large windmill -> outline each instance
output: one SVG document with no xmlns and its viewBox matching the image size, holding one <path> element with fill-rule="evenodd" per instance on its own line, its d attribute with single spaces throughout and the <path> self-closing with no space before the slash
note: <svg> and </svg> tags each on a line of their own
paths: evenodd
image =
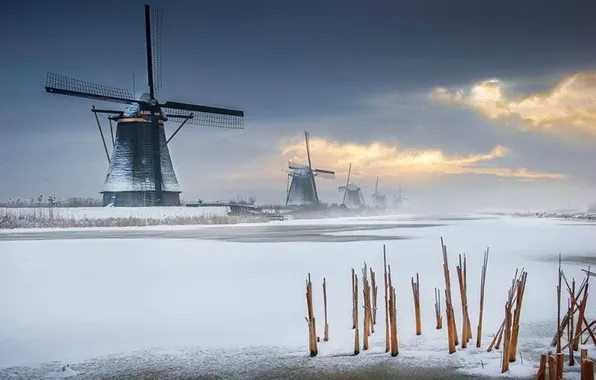
<svg viewBox="0 0 596 380">
<path fill-rule="evenodd" d="M 351 170 L 351 164 L 350 162 L 346 184 L 346 185 L 338 188 L 339 190 L 344 192 L 343 198 L 341 206 L 346 207 L 350 209 L 359 209 L 365 207 L 365 202 L 361 191 L 362 187 L 350 182 Z"/>
<path fill-rule="evenodd" d="M 109 165 L 108 171 L 102 192 L 104 205 L 129 206 L 179 205 L 181 189 L 176 177 L 169 153 L 168 144 L 171 140 L 186 123 L 211 127 L 243 129 L 243 111 L 169 101 L 161 103 L 156 99 L 156 90 L 161 89 L 161 40 L 162 10 L 145 5 L 145 30 L 147 57 L 148 91 L 137 100 L 128 90 L 94 84 L 52 73 L 47 74 L 46 91 L 52 93 L 129 105 L 122 110 L 108 110 L 92 108 L 99 128 Z M 108 114 L 110 122 L 115 120 L 117 124 L 115 139 L 111 128 L 113 148 L 110 156 L 97 115 L 99 113 Z M 169 120 L 175 120 L 181 123 L 172 135 L 166 139 L 164 123 Z"/>
<path fill-rule="evenodd" d="M 388 208 L 388 203 L 386 195 L 378 190 L 379 182 L 379 177 L 377 177 L 376 181 L 375 190 L 373 194 L 372 195 L 372 207 L 378 209 L 383 209 L 383 210 Z"/>
<path fill-rule="evenodd" d="M 335 178 L 335 171 L 319 169 L 312 169 L 309 141 L 310 134 L 305 130 L 305 140 L 308 165 L 297 164 L 293 162 L 289 162 L 288 183 L 286 194 L 286 206 L 299 206 L 320 207 L 320 202 L 316 186 L 315 177 L 319 175 L 326 178 Z"/>
</svg>

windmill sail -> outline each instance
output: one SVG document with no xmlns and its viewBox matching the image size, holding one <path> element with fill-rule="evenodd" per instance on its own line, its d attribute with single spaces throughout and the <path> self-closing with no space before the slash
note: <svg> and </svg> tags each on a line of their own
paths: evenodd
<svg viewBox="0 0 596 380">
<path fill-rule="evenodd" d="M 49 72 L 47 75 L 45 88 L 47 93 L 51 93 L 77 97 L 102 101 L 126 104 L 132 104 L 136 103 L 132 95 L 129 90 L 113 87 L 95 84 L 88 82 L 68 77 L 58 74 Z"/>
</svg>

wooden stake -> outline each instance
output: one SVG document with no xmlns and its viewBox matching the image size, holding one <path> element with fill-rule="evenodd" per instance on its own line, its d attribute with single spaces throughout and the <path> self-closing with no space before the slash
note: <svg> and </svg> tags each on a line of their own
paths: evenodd
<svg viewBox="0 0 596 380">
<path fill-rule="evenodd" d="M 388 264 L 388 274 L 389 296 L 389 305 L 390 333 L 391 337 L 390 342 L 390 347 L 391 355 L 394 357 L 399 354 L 398 341 L 397 319 L 396 312 L 396 298 L 395 289 L 392 285 L 391 268 Z"/>
<path fill-rule="evenodd" d="M 456 266 L 456 270 L 457 274 L 460 291 L 460 296 L 462 311 L 462 331 L 461 348 L 466 348 L 468 340 L 470 330 L 468 326 L 469 319 L 467 315 L 467 310 L 466 289 L 462 261 L 462 257 L 460 253 L 459 258 L 459 265 Z"/>
<path fill-rule="evenodd" d="M 458 341 L 457 332 L 454 315 L 452 304 L 451 289 L 450 277 L 448 263 L 447 252 L 447 248 L 444 243 L 441 236 L 441 241 L 443 257 L 444 265 L 443 263 L 444 274 L 446 289 L 446 308 L 447 322 L 449 345 L 449 349 L 450 353 L 455 352 L 455 346 L 459 345 Z"/>
<path fill-rule="evenodd" d="M 451 323 L 453 319 L 452 312 L 453 314 L 453 310 L 450 306 L 447 300 L 448 298 L 448 293 L 445 289 L 446 301 L 445 299 L 446 305 L 446 314 L 447 324 L 448 342 L 448 346 L 449 354 L 456 353 L 456 346 L 454 334 L 455 334 L 453 327 Z"/>
<path fill-rule="evenodd" d="M 472 330 L 469 315 L 468 308 L 467 285 L 467 261 L 466 256 L 464 253 L 463 270 L 463 279 L 464 287 L 465 303 L 466 307 L 467 331 L 467 337 L 468 341 L 472 339 Z"/>
<path fill-rule="evenodd" d="M 439 289 L 435 288 L 435 308 L 436 324 L 436 328 L 437 330 L 442 329 L 442 317 L 441 312 L 440 297 L 440 293 Z"/>
<path fill-rule="evenodd" d="M 504 341 L 503 347 L 502 358 L 502 367 L 501 372 L 503 373 L 509 371 L 509 357 L 510 349 L 511 327 L 511 305 L 508 301 L 505 306 L 505 325 L 503 341 Z"/>
<path fill-rule="evenodd" d="M 316 325 L 313 308 L 312 291 L 312 285 L 311 278 L 309 272 L 306 287 L 306 292 L 308 315 L 307 322 L 309 329 L 309 346 L 310 356 L 313 357 L 318 354 L 317 339 L 316 329 Z"/>
<path fill-rule="evenodd" d="M 399 354 L 398 341 L 397 319 L 396 312 L 396 299 L 395 288 L 391 287 L 390 303 L 391 307 L 390 311 L 391 315 L 391 355 L 394 357 Z"/>
<path fill-rule="evenodd" d="M 500 342 L 504 328 L 505 324 L 504 320 L 501 325 L 487 349 L 487 352 L 491 352 L 494 346 L 495 347 L 498 349 L 498 347 L 496 344 L 498 340 Z"/>
<path fill-rule="evenodd" d="M 564 359 L 564 355 L 562 352 L 556 354 L 556 375 L 558 380 L 562 380 L 563 378 L 563 371 Z"/>
<path fill-rule="evenodd" d="M 378 292 L 376 281 L 376 273 L 370 268 L 371 279 L 372 285 L 372 322 L 373 328 L 372 326 L 372 331 L 374 334 L 374 325 L 376 325 L 377 303 L 377 290 Z"/>
<path fill-rule="evenodd" d="M 516 306 L 513 319 L 513 326 L 511 338 L 511 342 L 509 354 L 509 362 L 515 362 L 517 353 L 518 345 L 519 326 L 520 320 L 521 311 L 527 276 L 527 272 L 522 271 L 521 279 L 517 281 L 516 286 Z"/>
<path fill-rule="evenodd" d="M 421 318 L 420 312 L 419 285 L 419 275 L 417 272 L 416 277 L 416 282 L 414 282 L 414 278 L 412 276 L 411 281 L 412 289 L 414 301 L 415 310 L 416 330 L 416 335 L 422 335 Z"/>
<path fill-rule="evenodd" d="M 351 269 L 352 273 L 352 285 L 353 305 L 353 309 L 352 313 L 353 325 L 352 329 L 356 329 L 357 327 L 357 290 L 356 277 L 354 268 Z"/>
<path fill-rule="evenodd" d="M 548 365 L 549 379 L 554 379 L 556 380 L 556 372 L 557 374 L 556 367 L 556 360 L 554 355 L 551 354 L 553 353 L 549 351 L 548 358 Z"/>
<path fill-rule="evenodd" d="M 327 302 L 327 294 L 326 281 L 324 277 L 323 282 L 323 286 L 324 306 L 324 317 L 325 321 L 324 332 L 324 336 L 323 341 L 326 342 L 329 340 L 328 323 Z"/>
<path fill-rule="evenodd" d="M 594 363 L 592 360 L 586 359 L 584 365 L 584 370 L 582 371 L 582 375 L 581 379 L 584 380 L 594 380 Z"/>
<path fill-rule="evenodd" d="M 575 338 L 579 338 L 580 337 L 587 331 L 591 330 L 596 323 L 596 320 L 594 320 L 588 324 L 581 332 L 576 332 L 576 334 L 573 340 L 575 340 Z M 564 350 L 564 349 L 568 348 L 569 344 L 568 342 L 562 349 Z"/>
<path fill-rule="evenodd" d="M 547 356 L 546 354 L 542 354 L 541 356 L 539 369 L 537 373 L 536 378 L 538 380 L 546 380 L 546 370 Z"/>
<path fill-rule="evenodd" d="M 388 279 L 387 267 L 386 252 L 385 245 L 383 245 L 384 274 L 384 287 L 385 319 L 385 352 L 389 352 L 391 347 L 390 340 L 390 334 L 389 301 L 389 295 L 388 297 L 389 292 Z"/>
<path fill-rule="evenodd" d="M 489 249 L 488 246 L 484 256 L 484 262 L 482 267 L 481 278 L 480 301 L 480 308 L 478 325 L 477 332 L 477 338 L 476 347 L 479 348 L 481 347 L 482 335 L 483 312 L 484 304 L 485 285 L 488 260 Z"/>
<path fill-rule="evenodd" d="M 581 375 L 580 379 L 583 380 L 586 378 L 586 368 L 585 363 L 588 358 L 587 355 L 588 355 L 588 351 L 587 349 L 583 349 L 581 350 L 580 365 L 580 373 Z"/>
<path fill-rule="evenodd" d="M 368 350 L 369 346 L 370 324 L 370 312 L 369 303 L 370 299 L 369 294 L 369 289 L 367 275 L 367 268 L 366 263 L 364 265 L 362 281 L 363 283 L 363 307 L 364 311 L 363 324 L 363 351 Z"/>
<path fill-rule="evenodd" d="M 355 311 L 353 313 L 355 326 L 354 330 L 355 330 L 354 353 L 354 355 L 358 355 L 360 352 L 359 334 L 358 319 L 358 279 L 356 274 L 354 274 L 354 307 Z"/>
<path fill-rule="evenodd" d="M 584 318 L 588 295 L 589 275 L 587 275 L 584 288 L 582 299 L 580 305 L 578 319 L 575 331 L 579 332 L 582 331 L 582 323 Z M 579 349 L 579 346 L 581 334 L 576 336 L 573 342 L 573 350 L 576 351 Z M 591 270 L 588 268 L 588 272 Z"/>
<path fill-rule="evenodd" d="M 561 287 L 562 283 L 561 282 L 562 278 L 561 263 L 561 254 L 559 254 L 558 278 L 557 295 L 557 350 L 557 354 L 560 353 L 562 348 L 561 343 L 561 328 L 560 330 L 561 322 L 561 317 L 560 313 L 561 307 Z"/>
<path fill-rule="evenodd" d="M 572 289 L 569 302 L 569 308 L 568 308 L 570 315 L 568 327 L 569 356 L 569 360 L 568 365 L 573 367 L 575 363 L 573 346 L 574 336 L 574 313 L 572 313 L 572 310 L 575 305 L 575 280 L 573 277 L 572 284 Z"/>
</svg>

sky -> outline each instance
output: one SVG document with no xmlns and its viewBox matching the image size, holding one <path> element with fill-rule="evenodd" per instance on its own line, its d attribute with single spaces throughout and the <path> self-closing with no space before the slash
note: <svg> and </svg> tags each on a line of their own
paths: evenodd
<svg viewBox="0 0 596 380">
<path fill-rule="evenodd" d="M 596 72 L 596 25 L 591 18 L 596 9 L 594 1 L 569 0 L 562 2 L 491 0 L 316 1 L 284 2 L 267 0 L 202 2 L 156 0 L 150 4 L 164 9 L 162 70 L 163 86 L 157 96 L 160 101 L 172 100 L 245 110 L 245 130 L 237 131 L 186 125 L 169 146 L 184 201 L 215 200 L 255 196 L 258 202 L 284 202 L 288 160 L 305 162 L 304 131 L 310 131 L 313 166 L 336 171 L 336 179 L 318 179 L 318 188 L 324 202 L 341 202 L 338 187 L 345 183 L 348 167 L 352 163 L 352 182 L 362 186 L 367 202 L 379 176 L 380 189 L 391 196 L 400 185 L 413 206 L 420 208 L 584 208 L 596 200 Z M 103 1 L 101 6 L 87 1 L 24 1 L 6 3 L 0 15 L 0 74 L 2 115 L 0 147 L 0 200 L 42 195 L 99 197 L 108 165 L 91 107 L 114 107 L 118 105 L 45 93 L 46 72 L 50 71 L 95 83 L 133 90 L 133 73 L 137 97 L 147 90 L 143 1 Z M 165 133 L 172 134 L 177 124 L 169 122 Z"/>
</svg>

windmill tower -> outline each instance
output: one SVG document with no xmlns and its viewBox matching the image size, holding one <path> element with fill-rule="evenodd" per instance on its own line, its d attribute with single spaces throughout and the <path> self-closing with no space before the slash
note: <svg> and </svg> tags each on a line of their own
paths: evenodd
<svg viewBox="0 0 596 380">
<path fill-rule="evenodd" d="M 365 202 L 361 191 L 362 187 L 350 182 L 351 170 L 351 164 L 350 162 L 346 185 L 338 188 L 339 190 L 344 192 L 342 203 L 342 206 L 352 209 L 357 209 L 365 207 Z"/>
<path fill-rule="evenodd" d="M 161 40 L 162 10 L 145 5 L 145 26 L 148 84 L 149 92 L 136 99 L 128 90 L 94 84 L 52 73 L 47 73 L 46 92 L 128 105 L 122 110 L 109 110 L 92 108 L 99 129 L 109 166 L 102 193 L 104 205 L 123 206 L 138 206 L 179 205 L 181 189 L 175 174 L 167 145 L 186 123 L 212 127 L 242 129 L 244 112 L 242 111 L 169 101 L 161 103 L 155 98 L 157 90 L 161 89 Z M 98 114 L 108 114 L 113 148 L 110 156 L 99 120 Z M 169 138 L 166 138 L 164 125 L 167 120 L 180 121 L 180 125 Z M 115 137 L 112 128 L 112 120 L 117 123 Z"/>
<path fill-rule="evenodd" d="M 286 194 L 286 205 L 300 206 L 319 207 L 320 203 L 316 186 L 315 177 L 319 175 L 325 178 L 335 178 L 335 171 L 319 169 L 312 169 L 309 141 L 310 134 L 305 130 L 305 140 L 308 165 L 297 164 L 293 162 L 289 162 L 288 182 Z"/>
<path fill-rule="evenodd" d="M 383 210 L 388 208 L 388 203 L 386 195 L 383 193 L 378 191 L 379 179 L 377 176 L 375 188 L 375 191 L 372 195 L 372 207 L 376 209 L 383 209 Z"/>
</svg>

